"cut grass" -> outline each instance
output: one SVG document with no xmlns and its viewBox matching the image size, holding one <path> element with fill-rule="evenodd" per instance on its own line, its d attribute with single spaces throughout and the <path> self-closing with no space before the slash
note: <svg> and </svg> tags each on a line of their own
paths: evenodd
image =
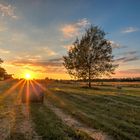
<svg viewBox="0 0 140 140">
<path fill-rule="evenodd" d="M 5 131 L 6 129 L 5 134 L 6 140 L 25 140 L 27 139 L 23 136 L 25 135 L 21 133 L 16 130 L 16 126 L 18 125 L 18 121 L 21 122 L 22 118 L 19 118 L 20 115 L 21 117 L 21 113 L 19 110 L 18 112 L 15 116 L 14 111 L 14 110 L 19 108 L 19 106 L 15 106 L 15 103 L 17 99 L 17 94 L 18 94 L 17 90 L 14 90 L 8 94 L 7 93 L 8 90 L 13 86 L 14 86 L 15 82 L 11 81 L 13 82 L 4 82 L 0 84 L 2 84 L 0 88 L 1 89 L 0 98 L 0 120 L 1 118 L 4 119 L 2 120 L 7 119 L 8 122 L 4 125 L 6 125 L 5 127 Z"/>
<path fill-rule="evenodd" d="M 34 128 L 35 128 L 37 134 L 34 134 L 36 135 L 32 137 L 32 139 L 36 139 L 36 136 L 42 136 L 40 137 L 44 140 L 72 140 L 91 140 L 91 138 L 86 134 L 73 129 L 67 126 L 47 107 L 41 104 L 31 104 L 30 109 L 30 113 Z M 18 106 L 16 105 L 19 101 L 19 94 L 21 85 L 13 90 L 10 90 L 7 95 L 7 91 L 10 89 L 20 81 L 14 82 L 16 81 L 12 82 L 8 82 L 10 83 L 5 82 L 1 83 L 0 88 L 1 93 L 0 94 L 0 119 L 3 119 L 7 117 L 11 117 L 10 120 L 9 125 L 4 127 L 7 127 L 8 130 L 6 132 L 6 140 L 26 140 L 30 139 L 26 136 L 29 136 L 23 132 L 22 131 L 22 122 L 24 122 L 25 116 L 23 116 L 22 111 L 22 107 L 20 103 Z M 11 121 L 12 121 L 11 128 L 11 132 L 9 136 L 7 133 L 8 131 L 9 133 L 9 127 Z"/>
<path fill-rule="evenodd" d="M 39 136 L 41 136 L 43 140 L 70 140 L 68 139 L 77 140 L 92 140 L 86 134 L 76 131 L 69 127 L 64 124 L 49 108 L 41 104 L 31 104 L 30 109 L 31 115 L 34 125 L 35 129 Z"/>
<path fill-rule="evenodd" d="M 111 135 L 117 140 L 139 140 L 140 136 L 140 88 L 133 87 L 133 83 L 129 88 L 129 83 L 120 90 L 116 89 L 115 84 L 112 86 L 109 85 L 105 86 L 100 86 L 96 85 L 96 88 L 92 88 L 90 89 L 79 86 L 75 84 L 71 84 L 51 83 L 51 84 L 46 92 L 46 101 L 50 102 L 54 105 L 62 109 L 66 113 L 70 114 L 78 120 L 87 125 L 100 131 L 103 131 Z M 91 140 L 85 133 L 79 132 L 74 129 L 69 127 L 50 110 L 47 106 L 40 104 L 30 104 L 30 113 L 33 124 L 33 127 L 38 135 L 38 136 L 42 136 L 43 140 L 75 140 Z M 4 118 L 9 116 L 11 110 L 14 106 L 15 101 L 17 98 L 19 92 L 18 88 L 11 92 L 7 94 L 5 94 L 7 90 L 19 81 L 14 81 L 12 82 L 0 82 L 0 119 L 4 120 Z M 18 130 L 21 124 L 20 122 L 25 119 L 24 118 L 21 113 L 21 109 L 20 105 L 16 112 L 14 129 L 11 133 L 11 139 L 19 139 L 26 140 L 26 136 Z"/>
<path fill-rule="evenodd" d="M 94 128 L 96 128 L 105 132 L 106 132 L 111 135 L 117 140 L 123 140 L 121 139 L 128 140 L 139 140 L 140 136 L 140 99 L 139 101 L 140 94 L 138 94 L 139 90 L 135 90 L 135 88 L 131 88 L 131 92 L 128 94 L 129 89 L 125 88 L 126 89 L 121 90 L 123 94 L 117 94 L 118 90 L 114 88 L 110 87 L 110 88 L 104 90 L 104 87 L 100 89 L 100 87 L 97 89 L 87 89 L 79 87 L 73 86 L 66 84 L 66 85 L 61 87 L 61 83 L 58 87 L 49 89 L 51 93 L 47 94 L 47 99 L 58 107 L 62 108 L 63 110 L 64 111 L 72 115 L 83 122 L 84 123 Z"/>
</svg>

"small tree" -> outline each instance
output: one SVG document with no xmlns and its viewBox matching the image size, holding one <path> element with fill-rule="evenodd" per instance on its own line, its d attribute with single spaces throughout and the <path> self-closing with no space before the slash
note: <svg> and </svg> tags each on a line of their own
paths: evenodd
<svg viewBox="0 0 140 140">
<path fill-rule="evenodd" d="M 3 61 L 0 57 L 0 78 L 4 78 L 5 74 L 7 74 L 5 69 L 1 67 L 1 65 L 3 62 Z"/>
<path fill-rule="evenodd" d="M 79 79 L 88 80 L 89 86 L 90 88 L 91 86 L 91 80 L 100 76 L 114 74 L 114 71 L 117 66 L 113 64 L 113 60 L 112 49 L 110 42 L 106 39 L 104 38 L 106 34 L 104 34 L 106 33 L 97 26 L 91 26 L 90 28 L 86 30 L 86 32 L 79 41 L 77 38 L 72 47 L 69 50 L 67 56 L 64 56 L 64 63 L 63 63 L 69 74 Z"/>
</svg>

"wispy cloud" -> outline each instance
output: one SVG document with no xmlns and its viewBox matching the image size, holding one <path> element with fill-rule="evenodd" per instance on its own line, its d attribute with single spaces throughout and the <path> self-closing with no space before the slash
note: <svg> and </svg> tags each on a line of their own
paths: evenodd
<svg viewBox="0 0 140 140">
<path fill-rule="evenodd" d="M 133 61 L 140 60 L 139 56 L 137 56 L 132 54 L 128 54 L 130 55 L 126 55 L 126 56 L 115 59 L 115 62 L 121 64 L 119 63 L 124 63 Z"/>
<path fill-rule="evenodd" d="M 127 57 L 122 57 L 115 60 L 116 63 L 122 63 L 134 61 L 139 60 L 139 57 L 137 56 L 131 56 L 129 57 L 125 56 Z"/>
<path fill-rule="evenodd" d="M 132 68 L 128 69 L 120 70 L 116 71 L 116 73 L 115 77 L 120 77 L 118 78 L 127 77 L 140 77 L 140 69 L 138 68 Z"/>
<path fill-rule="evenodd" d="M 138 69 L 132 69 L 124 70 L 118 71 L 123 74 L 123 73 L 126 74 L 140 74 L 140 69 L 136 68 Z"/>
<path fill-rule="evenodd" d="M 124 29 L 120 32 L 125 33 L 130 33 L 139 31 L 139 28 L 133 27 L 128 27 Z"/>
<path fill-rule="evenodd" d="M 0 54 L 9 54 L 11 52 L 8 50 L 0 48 Z"/>
<path fill-rule="evenodd" d="M 32 62 L 38 61 L 42 59 L 41 55 L 36 55 L 26 54 L 25 52 L 25 56 L 23 53 L 24 57 L 24 59 L 28 61 L 34 61 Z M 23 60 L 23 56 L 16 56 L 15 58 L 16 60 L 14 61 L 22 61 Z"/>
<path fill-rule="evenodd" d="M 90 22 L 85 18 L 83 19 L 82 19 L 76 22 L 71 24 L 67 24 L 63 26 L 60 30 L 61 30 L 64 36 L 64 37 L 69 38 L 75 37 L 76 36 L 80 34 L 78 33 L 80 33 L 82 28 L 84 28 L 90 24 Z"/>
<path fill-rule="evenodd" d="M 49 56 L 54 56 L 58 54 L 56 52 L 52 50 L 47 47 L 45 47 L 40 50 L 44 52 Z"/>
<path fill-rule="evenodd" d="M 0 12 L 3 17 L 6 16 L 10 17 L 14 19 L 18 18 L 17 17 L 15 14 L 15 7 L 11 6 L 12 5 L 8 5 L 0 4 Z"/>
<path fill-rule="evenodd" d="M 73 25 L 65 25 L 62 29 L 62 31 L 65 37 L 72 37 L 77 35 L 78 33 L 78 28 Z"/>
<path fill-rule="evenodd" d="M 23 60 L 16 60 L 11 62 L 11 64 L 15 65 L 16 66 L 26 66 L 24 65 L 29 66 L 38 66 L 42 67 L 51 66 L 62 66 L 62 59 L 61 58 L 57 58 L 57 59 L 41 60 L 31 61 L 30 59 L 26 60 L 21 59 Z"/>
<path fill-rule="evenodd" d="M 127 63 L 128 62 L 140 60 L 140 57 L 137 51 L 133 50 L 125 52 L 119 54 L 119 57 L 115 59 L 115 62 L 120 64 L 123 63 Z"/>
<path fill-rule="evenodd" d="M 117 49 L 115 48 L 119 49 L 122 48 L 126 48 L 126 46 L 120 44 L 113 41 L 109 41 L 113 49 Z"/>
<path fill-rule="evenodd" d="M 7 29 L 7 28 L 4 24 L 0 23 L 0 32 L 6 31 Z"/>
<path fill-rule="evenodd" d="M 129 51 L 124 53 L 122 54 L 124 55 L 128 55 L 126 56 L 130 55 L 128 56 L 133 55 L 137 54 L 137 51 Z"/>
<path fill-rule="evenodd" d="M 38 68 L 25 67 L 24 69 L 23 67 L 23 69 L 34 72 L 37 73 L 35 72 L 40 73 L 47 73 L 47 70 L 46 69 Z"/>
<path fill-rule="evenodd" d="M 28 63 L 29 61 L 29 65 L 30 64 L 38 62 L 45 62 L 43 61 L 50 58 L 53 59 L 51 58 L 55 58 L 60 55 L 56 54 L 58 53 L 52 50 L 47 47 L 42 47 L 38 46 L 40 47 L 35 47 L 33 51 L 32 52 L 32 47 L 30 50 L 26 51 L 26 50 L 22 52 L 19 52 L 17 56 L 16 54 L 15 58 L 12 52 L 13 61 L 14 59 L 15 61 L 13 62 L 23 62 Z M 17 53 L 17 51 L 12 51 L 15 53 Z M 25 59 L 27 61 L 24 61 Z M 24 60 L 23 59 L 24 57 Z"/>
<path fill-rule="evenodd" d="M 21 67 L 23 68 L 21 69 L 29 70 L 34 72 L 45 73 L 55 73 L 53 72 L 64 73 L 65 71 L 65 69 L 63 65 L 62 64 L 62 58 L 58 58 L 54 59 L 44 60 L 37 61 L 25 60 L 21 59 L 23 60 L 16 60 L 8 63 L 14 66 L 22 68 Z"/>
<path fill-rule="evenodd" d="M 63 47 L 68 50 L 72 49 L 74 46 L 71 44 L 67 45 L 64 45 Z"/>
</svg>

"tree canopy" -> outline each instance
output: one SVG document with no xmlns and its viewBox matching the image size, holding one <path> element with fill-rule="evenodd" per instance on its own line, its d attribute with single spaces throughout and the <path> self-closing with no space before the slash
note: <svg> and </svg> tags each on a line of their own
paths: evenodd
<svg viewBox="0 0 140 140">
<path fill-rule="evenodd" d="M 89 87 L 91 87 L 91 80 L 95 78 L 100 77 L 104 75 L 111 76 L 109 75 L 114 74 L 114 71 L 117 66 L 118 65 L 113 64 L 113 59 L 111 43 L 106 39 L 105 38 L 106 33 L 97 26 L 92 26 L 91 24 L 90 28 L 86 29 L 86 31 L 82 38 L 80 39 L 77 38 L 73 45 L 69 50 L 67 56 L 64 56 L 64 63 L 63 63 L 69 74 L 73 76 L 78 79 L 81 79 L 88 80 L 89 84 Z"/>
<path fill-rule="evenodd" d="M 3 77 L 7 74 L 5 69 L 1 67 L 1 65 L 3 62 L 3 61 L 0 57 L 0 78 L 5 78 Z"/>
</svg>

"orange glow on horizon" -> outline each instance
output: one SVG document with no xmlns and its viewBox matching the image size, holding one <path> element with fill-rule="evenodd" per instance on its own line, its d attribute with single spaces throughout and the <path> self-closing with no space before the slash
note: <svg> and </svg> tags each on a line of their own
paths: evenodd
<svg viewBox="0 0 140 140">
<path fill-rule="evenodd" d="M 46 73 L 43 72 L 42 74 L 41 70 L 45 71 L 43 70 L 45 69 L 34 67 L 27 66 L 31 69 L 29 70 L 21 67 L 15 66 L 11 67 L 11 66 L 4 64 L 4 68 L 6 69 L 9 74 L 13 74 L 13 77 L 16 78 L 29 79 L 29 80 L 38 79 L 45 79 L 46 77 L 50 79 L 56 79 L 61 80 L 61 79 L 65 80 L 69 80 L 72 79 L 68 73 L 62 71 L 58 72 L 48 71 L 46 69 Z M 133 67 L 119 66 L 119 68 L 117 68 L 115 72 L 117 74 L 112 75 L 111 78 L 118 78 L 135 77 L 140 77 L 140 73 L 133 71 L 129 71 L 129 69 L 134 69 Z M 27 77 L 29 77 L 31 78 L 26 78 L 26 75 L 27 74 L 31 74 L 29 75 L 31 76 L 27 75 Z M 41 71 L 36 71 L 38 69 Z M 137 69 L 138 69 L 138 67 L 134 68 Z M 107 77 L 103 77 L 101 78 L 105 78 Z"/>
</svg>

